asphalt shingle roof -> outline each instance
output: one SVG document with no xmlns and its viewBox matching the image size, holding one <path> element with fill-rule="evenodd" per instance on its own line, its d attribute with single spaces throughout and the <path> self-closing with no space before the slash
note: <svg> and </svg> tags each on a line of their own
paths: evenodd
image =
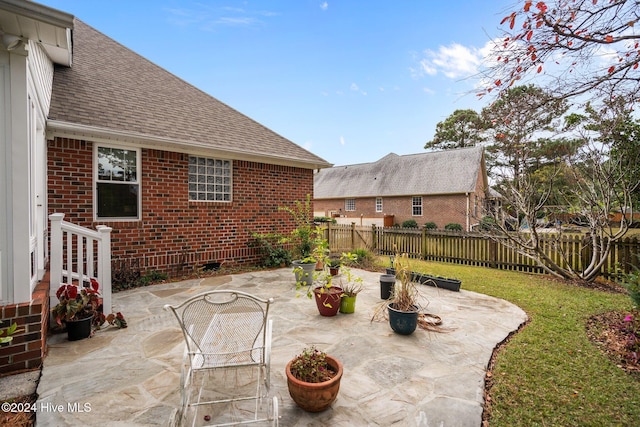
<svg viewBox="0 0 640 427">
<path fill-rule="evenodd" d="M 396 196 L 449 194 L 474 192 L 478 176 L 484 163 L 482 147 L 460 149 L 400 156 L 392 153 L 375 162 L 334 167 L 318 171 L 314 176 L 314 198 L 318 199 Z"/>
<path fill-rule="evenodd" d="M 73 34 L 73 63 L 71 67 L 56 66 L 49 119 L 55 122 L 70 123 L 137 135 L 151 139 L 155 138 L 168 139 L 224 150 L 273 159 L 277 162 L 285 164 L 290 161 L 313 168 L 330 166 L 329 163 L 179 78 L 82 22 L 76 19 Z"/>
</svg>

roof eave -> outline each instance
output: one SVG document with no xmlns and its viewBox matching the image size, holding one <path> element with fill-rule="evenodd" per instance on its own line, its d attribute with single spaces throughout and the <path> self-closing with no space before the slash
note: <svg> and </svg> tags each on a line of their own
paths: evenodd
<svg viewBox="0 0 640 427">
<path fill-rule="evenodd" d="M 236 160 L 240 160 L 310 169 L 320 169 L 332 167 L 332 163 L 277 156 L 221 147 L 215 147 L 205 143 L 184 140 L 180 140 L 119 130 L 108 129 L 55 120 L 48 120 L 47 125 L 47 139 L 58 137 L 89 140 L 102 143 L 121 144 L 132 144 L 138 147 L 144 148 L 218 157 Z"/>
<path fill-rule="evenodd" d="M 0 9 L 7 12 L 3 17 L 10 20 L 4 24 L 12 23 L 9 28 L 4 28 L 4 30 L 20 37 L 30 39 L 41 44 L 53 62 L 70 67 L 72 60 L 72 40 L 71 31 L 74 27 L 74 16 L 68 13 L 33 2 L 21 0 L 0 0 Z M 18 16 L 22 17 L 22 22 L 17 26 Z"/>
</svg>

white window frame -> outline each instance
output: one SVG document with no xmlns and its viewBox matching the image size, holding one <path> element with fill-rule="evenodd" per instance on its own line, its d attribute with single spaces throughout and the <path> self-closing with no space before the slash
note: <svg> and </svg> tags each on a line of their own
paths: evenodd
<svg viewBox="0 0 640 427">
<path fill-rule="evenodd" d="M 356 211 L 356 207 L 355 198 L 351 198 L 349 199 L 345 199 L 345 211 L 351 212 Z"/>
<path fill-rule="evenodd" d="M 377 197 L 375 201 L 375 208 L 377 213 L 379 213 L 383 212 L 383 200 L 381 197 Z"/>
<path fill-rule="evenodd" d="M 123 222 L 140 221 L 142 217 L 142 170 L 141 149 L 123 145 L 112 144 L 94 143 L 93 164 L 94 162 L 93 187 L 93 203 L 94 221 Z M 98 183 L 109 183 L 114 184 L 113 181 L 99 180 L 98 155 L 99 148 L 106 148 L 121 149 L 136 152 L 136 181 L 123 181 L 121 185 L 137 185 L 138 189 L 137 200 L 138 205 L 137 210 L 138 215 L 135 217 L 100 217 L 98 214 Z M 119 184 L 119 181 L 114 183 Z"/>
<path fill-rule="evenodd" d="M 419 217 L 423 216 L 423 200 L 422 196 L 412 196 L 412 216 L 416 216 Z M 416 209 L 419 209 L 419 213 L 416 213 Z"/>
<path fill-rule="evenodd" d="M 188 198 L 189 202 L 230 203 L 233 201 L 233 161 L 229 159 L 216 158 L 193 155 L 189 155 L 188 164 Z M 203 165 L 198 164 L 201 159 L 205 164 Z M 228 187 L 228 191 L 225 191 L 225 187 Z M 196 164 L 191 164 L 195 160 Z M 228 170 L 228 174 L 223 173 Z M 199 198 L 202 193 L 203 198 Z M 218 199 L 218 194 L 222 197 Z M 205 188 L 200 189 L 201 185 Z M 195 190 L 192 186 L 196 186 Z M 196 170 L 193 170 L 194 165 Z M 204 170 L 199 170 L 204 167 Z"/>
</svg>

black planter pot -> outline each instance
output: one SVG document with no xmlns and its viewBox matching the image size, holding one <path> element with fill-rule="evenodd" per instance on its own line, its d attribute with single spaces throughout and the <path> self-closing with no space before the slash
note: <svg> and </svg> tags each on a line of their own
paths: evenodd
<svg viewBox="0 0 640 427">
<path fill-rule="evenodd" d="M 393 331 L 402 335 L 410 335 L 416 330 L 418 322 L 418 307 L 414 305 L 415 311 L 400 311 L 393 308 L 393 304 L 387 304 L 389 319 L 389 324 Z"/>
<path fill-rule="evenodd" d="M 380 276 L 380 297 L 384 300 L 388 300 L 391 296 L 393 287 L 395 283 L 396 279 L 394 275 L 390 274 L 385 274 Z"/>
<path fill-rule="evenodd" d="M 453 291 L 459 291 L 461 286 L 461 280 L 455 279 L 447 278 L 412 272 L 412 281 L 425 285 L 437 287 L 441 289 L 445 289 Z M 387 274 L 395 274 L 395 268 L 387 268 L 386 270 Z"/>
<path fill-rule="evenodd" d="M 433 276 L 427 275 L 422 275 L 420 283 L 431 286 L 434 286 L 441 289 L 445 289 L 453 291 L 460 291 L 461 281 L 459 280 Z"/>
<path fill-rule="evenodd" d="M 93 316 L 82 319 L 73 321 L 66 321 L 66 328 L 68 336 L 68 340 L 71 341 L 81 340 L 89 337 L 91 333 L 92 322 Z"/>
</svg>

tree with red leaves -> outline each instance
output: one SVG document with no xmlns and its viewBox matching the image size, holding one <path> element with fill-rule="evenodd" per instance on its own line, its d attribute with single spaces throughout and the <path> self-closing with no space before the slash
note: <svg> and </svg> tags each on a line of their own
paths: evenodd
<svg viewBox="0 0 640 427">
<path fill-rule="evenodd" d="M 603 99 L 609 99 L 622 95 L 636 101 L 640 98 L 640 2 L 636 0 L 568 0 L 540 1 L 524 0 L 519 8 L 503 18 L 501 24 L 506 29 L 494 49 L 493 63 L 486 71 L 485 75 L 488 79 L 479 96 L 494 92 L 502 93 L 509 87 L 535 79 L 540 86 L 541 79 L 546 82 L 543 86 L 557 98 L 567 99 L 586 94 Z"/>
</svg>

